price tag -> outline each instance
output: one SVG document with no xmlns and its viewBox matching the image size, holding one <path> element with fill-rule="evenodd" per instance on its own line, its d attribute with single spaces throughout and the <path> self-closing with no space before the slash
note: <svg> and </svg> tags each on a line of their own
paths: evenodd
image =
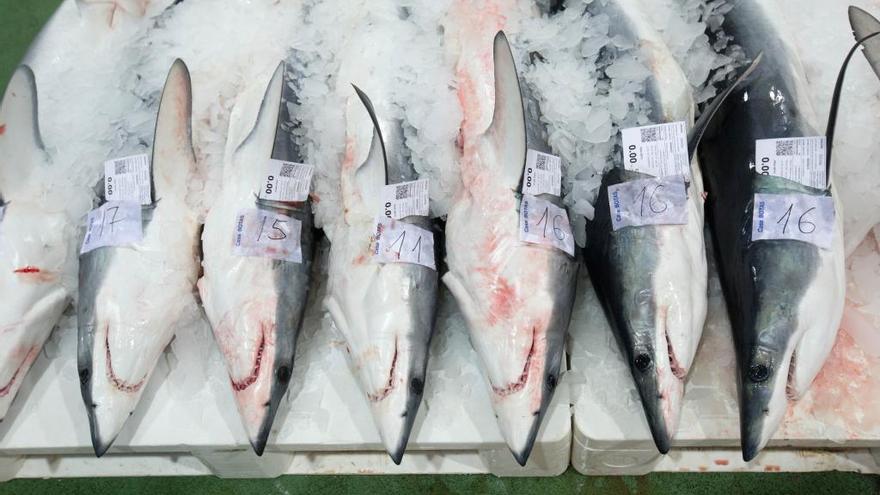
<svg viewBox="0 0 880 495">
<path fill-rule="evenodd" d="M 427 180 L 417 180 L 417 181 L 398 183 L 384 186 L 382 193 L 382 204 L 381 215 L 386 218 L 401 219 L 410 216 L 429 216 L 429 200 L 428 187 L 429 185 Z"/>
<path fill-rule="evenodd" d="M 824 249 L 830 249 L 833 238 L 833 230 L 835 218 L 834 200 L 827 196 L 817 196 L 805 194 L 770 194 L 756 193 L 754 197 L 752 241 L 778 239 L 797 240 L 810 243 Z"/>
<path fill-rule="evenodd" d="M 236 255 L 248 257 L 261 257 L 291 262 L 302 263 L 301 236 L 302 222 L 297 219 L 271 211 L 251 208 L 240 210 L 237 215 L 233 240 L 233 251 Z"/>
<path fill-rule="evenodd" d="M 687 123 L 683 122 L 678 122 L 623 129 L 622 133 L 623 161 L 626 170 L 636 171 L 658 177 L 664 177 L 677 175 L 689 178 L 690 174 L 687 141 Z"/>
<path fill-rule="evenodd" d="M 267 168 L 264 180 L 258 195 L 260 199 L 291 202 L 302 202 L 308 199 L 314 167 L 306 164 L 270 159 Z"/>
<path fill-rule="evenodd" d="M 827 187 L 826 164 L 826 139 L 824 135 L 815 137 L 806 137 L 756 140 L 755 151 L 756 171 L 761 174 L 782 177 L 813 188 L 822 189 Z"/>
<path fill-rule="evenodd" d="M 555 196 L 561 196 L 561 182 L 562 174 L 560 157 L 530 149 L 527 152 L 525 170 L 523 182 L 522 193 L 535 196 L 541 194 L 551 194 Z"/>
<path fill-rule="evenodd" d="M 136 202 L 142 205 L 148 205 L 152 203 L 151 194 L 150 159 L 147 154 L 140 154 L 127 157 L 109 160 L 104 163 L 105 177 L 104 184 L 105 200 L 110 201 L 119 201 Z"/>
<path fill-rule="evenodd" d="M 565 252 L 571 256 L 574 256 L 574 239 L 567 211 L 546 200 L 529 195 L 523 195 L 520 210 L 520 240 L 529 243 L 550 246 Z"/>
<path fill-rule="evenodd" d="M 684 180 L 683 176 L 671 176 L 661 178 L 636 180 L 608 186 L 608 196 L 613 230 L 616 231 L 624 227 L 635 227 L 648 225 L 687 224 L 687 198 Z"/>
<path fill-rule="evenodd" d="M 418 264 L 436 270 L 433 233 L 415 225 L 386 218 L 380 216 L 377 220 L 373 258 L 377 263 L 407 263 Z"/>
<path fill-rule="evenodd" d="M 140 242 L 143 237 L 142 212 L 141 205 L 135 202 L 124 202 L 112 201 L 104 204 L 88 213 L 87 220 L 87 229 L 80 252 L 84 254 L 101 247 L 114 246 L 127 246 Z"/>
</svg>

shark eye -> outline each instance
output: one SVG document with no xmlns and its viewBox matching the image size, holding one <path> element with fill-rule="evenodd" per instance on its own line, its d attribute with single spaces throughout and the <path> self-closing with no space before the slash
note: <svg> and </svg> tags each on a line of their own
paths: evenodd
<svg viewBox="0 0 880 495">
<path fill-rule="evenodd" d="M 90 372 L 88 368 L 84 368 L 79 370 L 79 375 L 80 383 L 85 386 L 88 382 L 90 377 Z"/>
<path fill-rule="evenodd" d="M 754 364 L 749 368 L 748 372 L 748 376 L 751 381 L 757 383 L 765 381 L 769 377 L 770 371 L 769 366 L 762 364 Z"/>
<path fill-rule="evenodd" d="M 291 376 L 290 368 L 287 366 L 282 366 L 277 369 L 276 374 L 277 379 L 281 382 L 284 383 L 288 382 Z"/>
<path fill-rule="evenodd" d="M 553 374 L 549 374 L 547 378 L 547 385 L 550 390 L 554 390 L 556 388 L 557 384 L 557 376 Z"/>
<path fill-rule="evenodd" d="M 423 394 L 424 385 L 423 381 L 419 378 L 413 378 L 410 385 L 411 390 L 414 394 L 419 395 Z"/>
<path fill-rule="evenodd" d="M 643 372 L 650 368 L 652 361 L 650 355 L 643 353 L 636 356 L 634 362 L 635 367 L 639 370 Z"/>
</svg>

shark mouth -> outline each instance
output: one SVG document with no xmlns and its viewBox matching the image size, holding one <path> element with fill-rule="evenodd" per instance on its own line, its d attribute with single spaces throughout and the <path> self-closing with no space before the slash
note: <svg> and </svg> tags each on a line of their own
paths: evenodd
<svg viewBox="0 0 880 495">
<path fill-rule="evenodd" d="M 257 381 L 261 370 L 263 356 L 266 345 L 265 332 L 261 332 L 259 342 L 252 369 L 249 375 L 243 379 L 237 380 L 230 378 L 232 386 L 235 392 L 240 392 L 245 390 Z"/>
<path fill-rule="evenodd" d="M 108 379 L 117 390 L 128 393 L 136 393 L 141 389 L 147 378 L 145 377 L 133 384 L 127 382 L 115 375 L 112 365 L 112 360 L 109 342 L 109 325 L 107 325 L 105 329 L 105 354 L 107 373 Z"/>
<path fill-rule="evenodd" d="M 398 342 L 396 338 L 395 343 L 395 349 L 390 368 L 388 379 L 385 386 L 382 389 L 375 393 L 367 394 L 371 403 L 380 402 L 388 396 L 395 387 L 395 379 L 398 357 Z"/>
<path fill-rule="evenodd" d="M 500 387 L 492 386 L 493 392 L 500 397 L 504 397 L 521 391 L 525 386 L 529 378 L 532 358 L 535 356 L 535 335 L 537 329 L 533 328 L 531 344 L 523 369 L 517 381 L 509 383 L 504 387 Z"/>
<path fill-rule="evenodd" d="M 793 351 L 789 362 L 789 366 L 787 376 L 786 391 L 786 395 L 789 400 L 794 401 L 798 399 L 798 394 L 796 388 L 794 384 L 797 360 L 797 352 Z"/>
<path fill-rule="evenodd" d="M 8 395 L 12 388 L 16 380 L 26 365 L 31 359 L 34 354 L 38 349 L 33 347 L 25 356 L 24 358 L 16 369 L 11 378 L 0 390 L 0 397 L 4 397 Z"/>
<path fill-rule="evenodd" d="M 664 335 L 667 346 L 668 358 L 672 374 L 679 380 L 684 380 L 687 375 L 687 371 L 680 363 L 677 358 L 669 335 L 668 330 L 664 329 Z"/>
</svg>

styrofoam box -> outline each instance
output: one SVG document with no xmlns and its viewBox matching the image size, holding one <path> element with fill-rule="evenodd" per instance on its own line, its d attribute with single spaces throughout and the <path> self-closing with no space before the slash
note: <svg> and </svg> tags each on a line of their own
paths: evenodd
<svg viewBox="0 0 880 495">
<path fill-rule="evenodd" d="M 68 314 L 25 379 L 22 388 L 0 429 L 0 477 L 33 476 L 44 477 L 215 474 L 222 477 L 271 477 L 286 473 L 491 473 L 499 475 L 557 475 L 569 466 L 571 427 L 568 388 L 558 387 L 527 467 L 519 467 L 503 441 L 490 404 L 488 386 L 464 328 L 464 322 L 449 293 L 443 290 L 436 332 L 432 345 L 424 398 L 402 466 L 395 466 L 382 447 L 365 398 L 346 362 L 344 346 L 321 306 L 325 284 L 320 283 L 309 307 L 298 344 L 291 389 L 282 404 L 264 457 L 253 455 L 240 421 L 221 355 L 200 312 L 178 334 L 149 383 L 140 403 L 107 455 L 95 460 L 76 370 L 76 319 Z"/>
<path fill-rule="evenodd" d="M 589 281 L 583 278 L 571 331 L 571 369 L 579 386 L 574 390 L 572 463 L 575 469 L 584 474 L 644 474 L 652 471 L 707 470 L 795 471 L 838 470 L 877 472 L 880 459 L 880 356 L 875 339 L 865 332 L 880 335 L 880 322 L 861 311 L 858 304 L 848 298 L 838 338 L 830 356 L 806 396 L 790 405 L 784 421 L 767 449 L 750 463 L 744 463 L 739 449 L 740 434 L 735 357 L 731 331 L 717 275 L 710 266 L 708 321 L 687 384 L 680 425 L 669 455 L 660 455 L 653 442 L 631 374 L 624 362 Z M 859 294 L 856 272 L 865 272 L 864 268 L 880 266 L 880 254 L 871 244 L 876 242 L 869 236 L 857 252 L 861 262 L 848 261 L 848 297 Z"/>
</svg>

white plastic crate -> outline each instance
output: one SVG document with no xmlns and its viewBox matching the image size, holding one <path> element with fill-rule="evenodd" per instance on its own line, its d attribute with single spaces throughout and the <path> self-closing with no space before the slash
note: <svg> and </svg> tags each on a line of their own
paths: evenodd
<svg viewBox="0 0 880 495">
<path fill-rule="evenodd" d="M 705 470 L 798 471 L 841 470 L 877 473 L 880 456 L 880 353 L 869 336 L 863 335 L 866 323 L 880 333 L 880 322 L 873 321 L 848 300 L 839 336 L 831 355 L 807 395 L 791 406 L 783 423 L 765 451 L 750 463 L 744 463 L 739 448 L 740 434 L 735 357 L 731 332 L 717 276 L 713 273 L 710 279 L 709 317 L 687 384 L 680 425 L 670 453 L 665 456 L 659 454 L 653 442 L 637 391 L 589 281 L 583 276 L 572 329 L 570 369 L 579 385 L 574 389 L 572 465 L 583 474 L 643 474 L 653 471 Z M 860 249 L 862 256 L 867 255 L 867 265 L 880 260 L 880 253 L 869 254 L 870 237 Z M 850 291 L 858 281 L 851 266 L 848 272 Z"/>
<path fill-rule="evenodd" d="M 321 283 L 315 290 L 298 343 L 291 389 L 282 403 L 264 457 L 253 454 L 240 422 L 223 362 L 206 323 L 200 318 L 179 335 L 159 364 L 138 407 L 107 454 L 95 460 L 76 370 L 76 340 L 75 317 L 68 315 L 26 377 L 21 390 L 0 429 L 0 479 L 21 476 L 104 476 L 214 474 L 223 477 L 271 477 L 286 473 L 491 473 L 499 475 L 557 475 L 569 466 L 571 426 L 568 387 L 559 387 L 526 468 L 518 466 L 502 439 L 490 403 L 487 384 L 464 329 L 464 322 L 449 293 L 443 290 L 438 325 L 432 347 L 424 397 L 402 466 L 395 466 L 382 447 L 365 399 L 346 363 L 344 347 L 320 305 L 325 289 Z"/>
</svg>

